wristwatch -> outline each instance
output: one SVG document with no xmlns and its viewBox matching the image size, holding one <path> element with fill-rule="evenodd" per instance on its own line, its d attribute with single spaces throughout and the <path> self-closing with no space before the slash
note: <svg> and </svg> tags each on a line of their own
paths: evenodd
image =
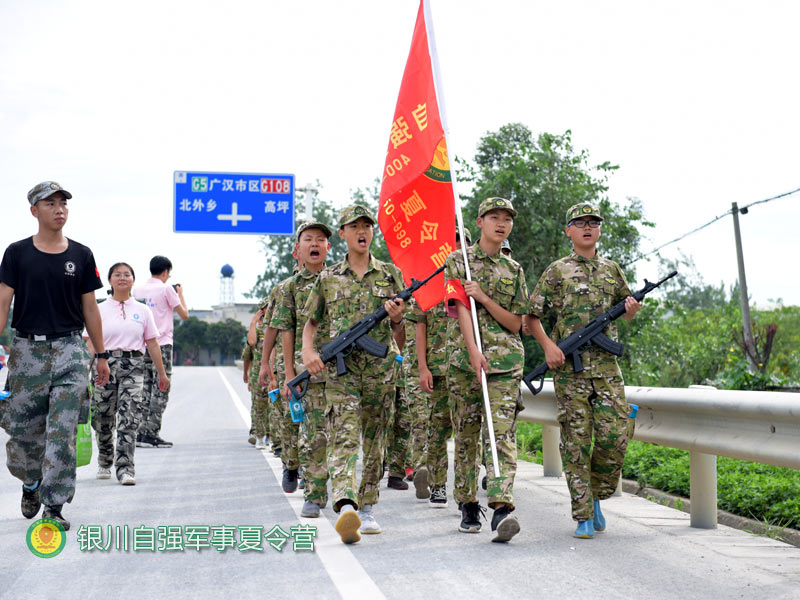
<svg viewBox="0 0 800 600">
<path fill-rule="evenodd" d="M 104 359 L 108 360 L 110 357 L 110 353 L 107 351 L 106 351 L 99 353 L 95 353 L 94 356 L 97 359 Z"/>
</svg>

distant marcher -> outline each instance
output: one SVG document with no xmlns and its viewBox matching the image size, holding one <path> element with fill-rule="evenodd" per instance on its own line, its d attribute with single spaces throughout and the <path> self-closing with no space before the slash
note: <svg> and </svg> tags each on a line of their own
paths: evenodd
<svg viewBox="0 0 800 600">
<path fill-rule="evenodd" d="M 116 477 L 122 485 L 135 485 L 134 452 L 143 395 L 144 365 L 144 350 L 148 350 L 158 374 L 158 389 L 163 392 L 169 388 L 169 380 L 164 368 L 157 339 L 159 334 L 152 313 L 148 307 L 132 298 L 131 292 L 135 279 L 134 271 L 126 262 L 115 263 L 109 270 L 108 277 L 112 293 L 110 298 L 99 305 L 103 326 L 103 341 L 109 357 L 110 378 L 107 384 L 95 387 L 92 408 L 92 425 L 97 433 L 98 453 L 98 479 L 110 479 L 110 467 L 116 464 Z M 116 451 L 116 461 L 114 455 L 114 429 L 117 436 Z"/>
<path fill-rule="evenodd" d="M 595 531 L 605 531 L 606 523 L 599 502 L 610 497 L 617 487 L 627 447 L 628 406 L 625 397 L 622 375 L 614 355 L 590 345 L 582 352 L 583 370 L 574 374 L 571 360 L 565 367 L 565 357 L 556 342 L 577 331 L 621 301 L 625 301 L 625 320 L 631 320 L 642 305 L 633 298 L 621 269 L 615 262 L 598 256 L 596 246 L 601 234 L 602 218 L 597 207 L 589 203 L 579 203 L 567 210 L 565 232 L 573 244 L 573 251 L 567 256 L 551 263 L 541 276 L 529 302 L 530 330 L 545 352 L 545 360 L 554 373 L 554 383 L 557 402 L 557 416 L 561 429 L 561 453 L 572 506 L 572 518 L 579 523 L 573 536 L 580 538 L 593 538 Z M 556 315 L 556 322 L 549 338 L 542 327 L 541 319 L 551 311 Z M 613 321 L 603 332 L 612 339 L 616 339 L 616 325 Z"/>
<path fill-rule="evenodd" d="M 159 332 L 158 341 L 165 370 L 168 378 L 172 378 L 173 345 L 173 309 L 184 322 L 189 318 L 187 305 L 183 295 L 183 290 L 180 284 L 172 286 L 165 284 L 171 275 L 172 263 L 166 256 L 154 256 L 150 262 L 151 277 L 144 285 L 138 286 L 132 291 L 136 300 L 144 300 L 152 312 Z M 169 389 L 162 391 L 157 386 L 156 371 L 149 351 L 145 356 L 144 390 L 142 408 L 142 417 L 136 443 L 140 447 L 171 448 L 173 444 L 160 438 L 163 414 L 169 399 Z"/>
<path fill-rule="evenodd" d="M 97 351 L 97 385 L 104 385 L 109 379 L 108 357 L 104 350 L 101 319 L 93 291 L 103 286 L 90 248 L 65 237 L 62 231 L 69 213 L 67 202 L 73 195 L 54 182 L 46 180 L 28 192 L 31 214 L 38 220 L 39 228 L 35 235 L 12 244 L 7 248 L 0 264 L 0 332 L 6 327 L 12 298 L 14 302 L 12 327 L 17 331 L 8 363 L 10 395 L 0 422 L 10 437 L 6 445 L 8 470 L 23 483 L 21 510 L 26 519 L 35 518 L 44 503 L 43 517 L 56 520 L 67 530 L 71 525 L 61 514 L 63 503 L 71 502 L 75 491 L 76 461 L 76 433 L 82 399 L 87 399 L 89 357 L 81 335 L 84 325 Z"/>
</svg>

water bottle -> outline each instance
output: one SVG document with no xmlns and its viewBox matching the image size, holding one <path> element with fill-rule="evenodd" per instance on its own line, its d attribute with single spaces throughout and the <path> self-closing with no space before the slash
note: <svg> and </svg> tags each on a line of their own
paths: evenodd
<svg viewBox="0 0 800 600">
<path fill-rule="evenodd" d="M 627 432 L 629 441 L 633 439 L 634 432 L 635 428 L 635 422 L 638 412 L 639 407 L 635 404 L 629 403 L 630 411 L 628 417 L 629 419 Z"/>
<path fill-rule="evenodd" d="M 276 402 L 279 396 L 279 390 L 277 387 L 276 389 L 269 391 L 268 394 L 271 401 L 272 402 Z"/>
<path fill-rule="evenodd" d="M 303 422 L 304 418 L 304 410 L 302 400 L 295 397 L 293 393 L 292 393 L 288 403 L 291 417 L 294 423 L 299 423 Z"/>
</svg>

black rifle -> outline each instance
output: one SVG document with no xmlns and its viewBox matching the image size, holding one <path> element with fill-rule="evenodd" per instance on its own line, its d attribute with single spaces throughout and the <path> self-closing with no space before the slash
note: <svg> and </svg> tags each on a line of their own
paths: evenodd
<svg viewBox="0 0 800 600">
<path fill-rule="evenodd" d="M 381 321 L 388 316 L 386 309 L 382 306 L 328 343 L 322 343 L 321 360 L 326 363 L 336 360 L 337 370 L 337 375 L 341 376 L 347 372 L 344 359 L 357 347 L 368 353 L 381 358 L 386 358 L 388 351 L 388 346 L 373 339 L 367 334 Z M 287 383 L 295 399 L 300 399 L 306 394 L 311 373 L 305 370 Z M 412 278 L 412 284 L 392 298 L 407 301 L 414 292 L 426 284 L 434 277 L 444 270 L 444 265 L 421 282 Z M 302 389 L 299 393 L 296 387 L 302 384 Z"/>
<path fill-rule="evenodd" d="M 579 330 L 557 343 L 565 357 L 571 357 L 573 362 L 573 369 L 576 374 L 584 370 L 580 354 L 589 344 L 593 344 L 616 356 L 622 356 L 624 345 L 607 337 L 602 332 L 611 322 L 622 316 L 625 312 L 625 301 L 623 300 Z M 549 368 L 545 361 L 522 379 L 534 395 L 540 392 L 543 386 L 544 377 Z M 646 278 L 644 287 L 631 295 L 640 303 L 647 294 L 678 273 L 674 271 L 656 283 L 651 283 Z M 538 387 L 534 387 L 533 380 L 538 380 Z"/>
</svg>

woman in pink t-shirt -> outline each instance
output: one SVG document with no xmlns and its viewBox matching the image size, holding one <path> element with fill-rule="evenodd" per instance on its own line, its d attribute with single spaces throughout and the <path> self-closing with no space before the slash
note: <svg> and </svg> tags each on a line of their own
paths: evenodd
<svg viewBox="0 0 800 600">
<path fill-rule="evenodd" d="M 135 485 L 134 454 L 137 431 L 141 415 L 144 369 L 144 349 L 148 350 L 158 373 L 158 387 L 164 392 L 169 386 L 169 380 L 165 371 L 157 338 L 159 334 L 151 311 L 146 305 L 135 300 L 131 295 L 135 277 L 133 269 L 126 263 L 121 262 L 113 265 L 108 274 L 111 297 L 99 305 L 102 320 L 104 345 L 110 355 L 108 359 L 110 377 L 107 385 L 95 387 L 92 408 L 92 425 L 97 433 L 98 451 L 98 479 L 110 479 L 112 465 L 116 465 L 116 476 L 122 485 Z M 114 460 L 114 433 L 115 427 L 117 436 L 116 447 L 116 460 Z"/>
</svg>

